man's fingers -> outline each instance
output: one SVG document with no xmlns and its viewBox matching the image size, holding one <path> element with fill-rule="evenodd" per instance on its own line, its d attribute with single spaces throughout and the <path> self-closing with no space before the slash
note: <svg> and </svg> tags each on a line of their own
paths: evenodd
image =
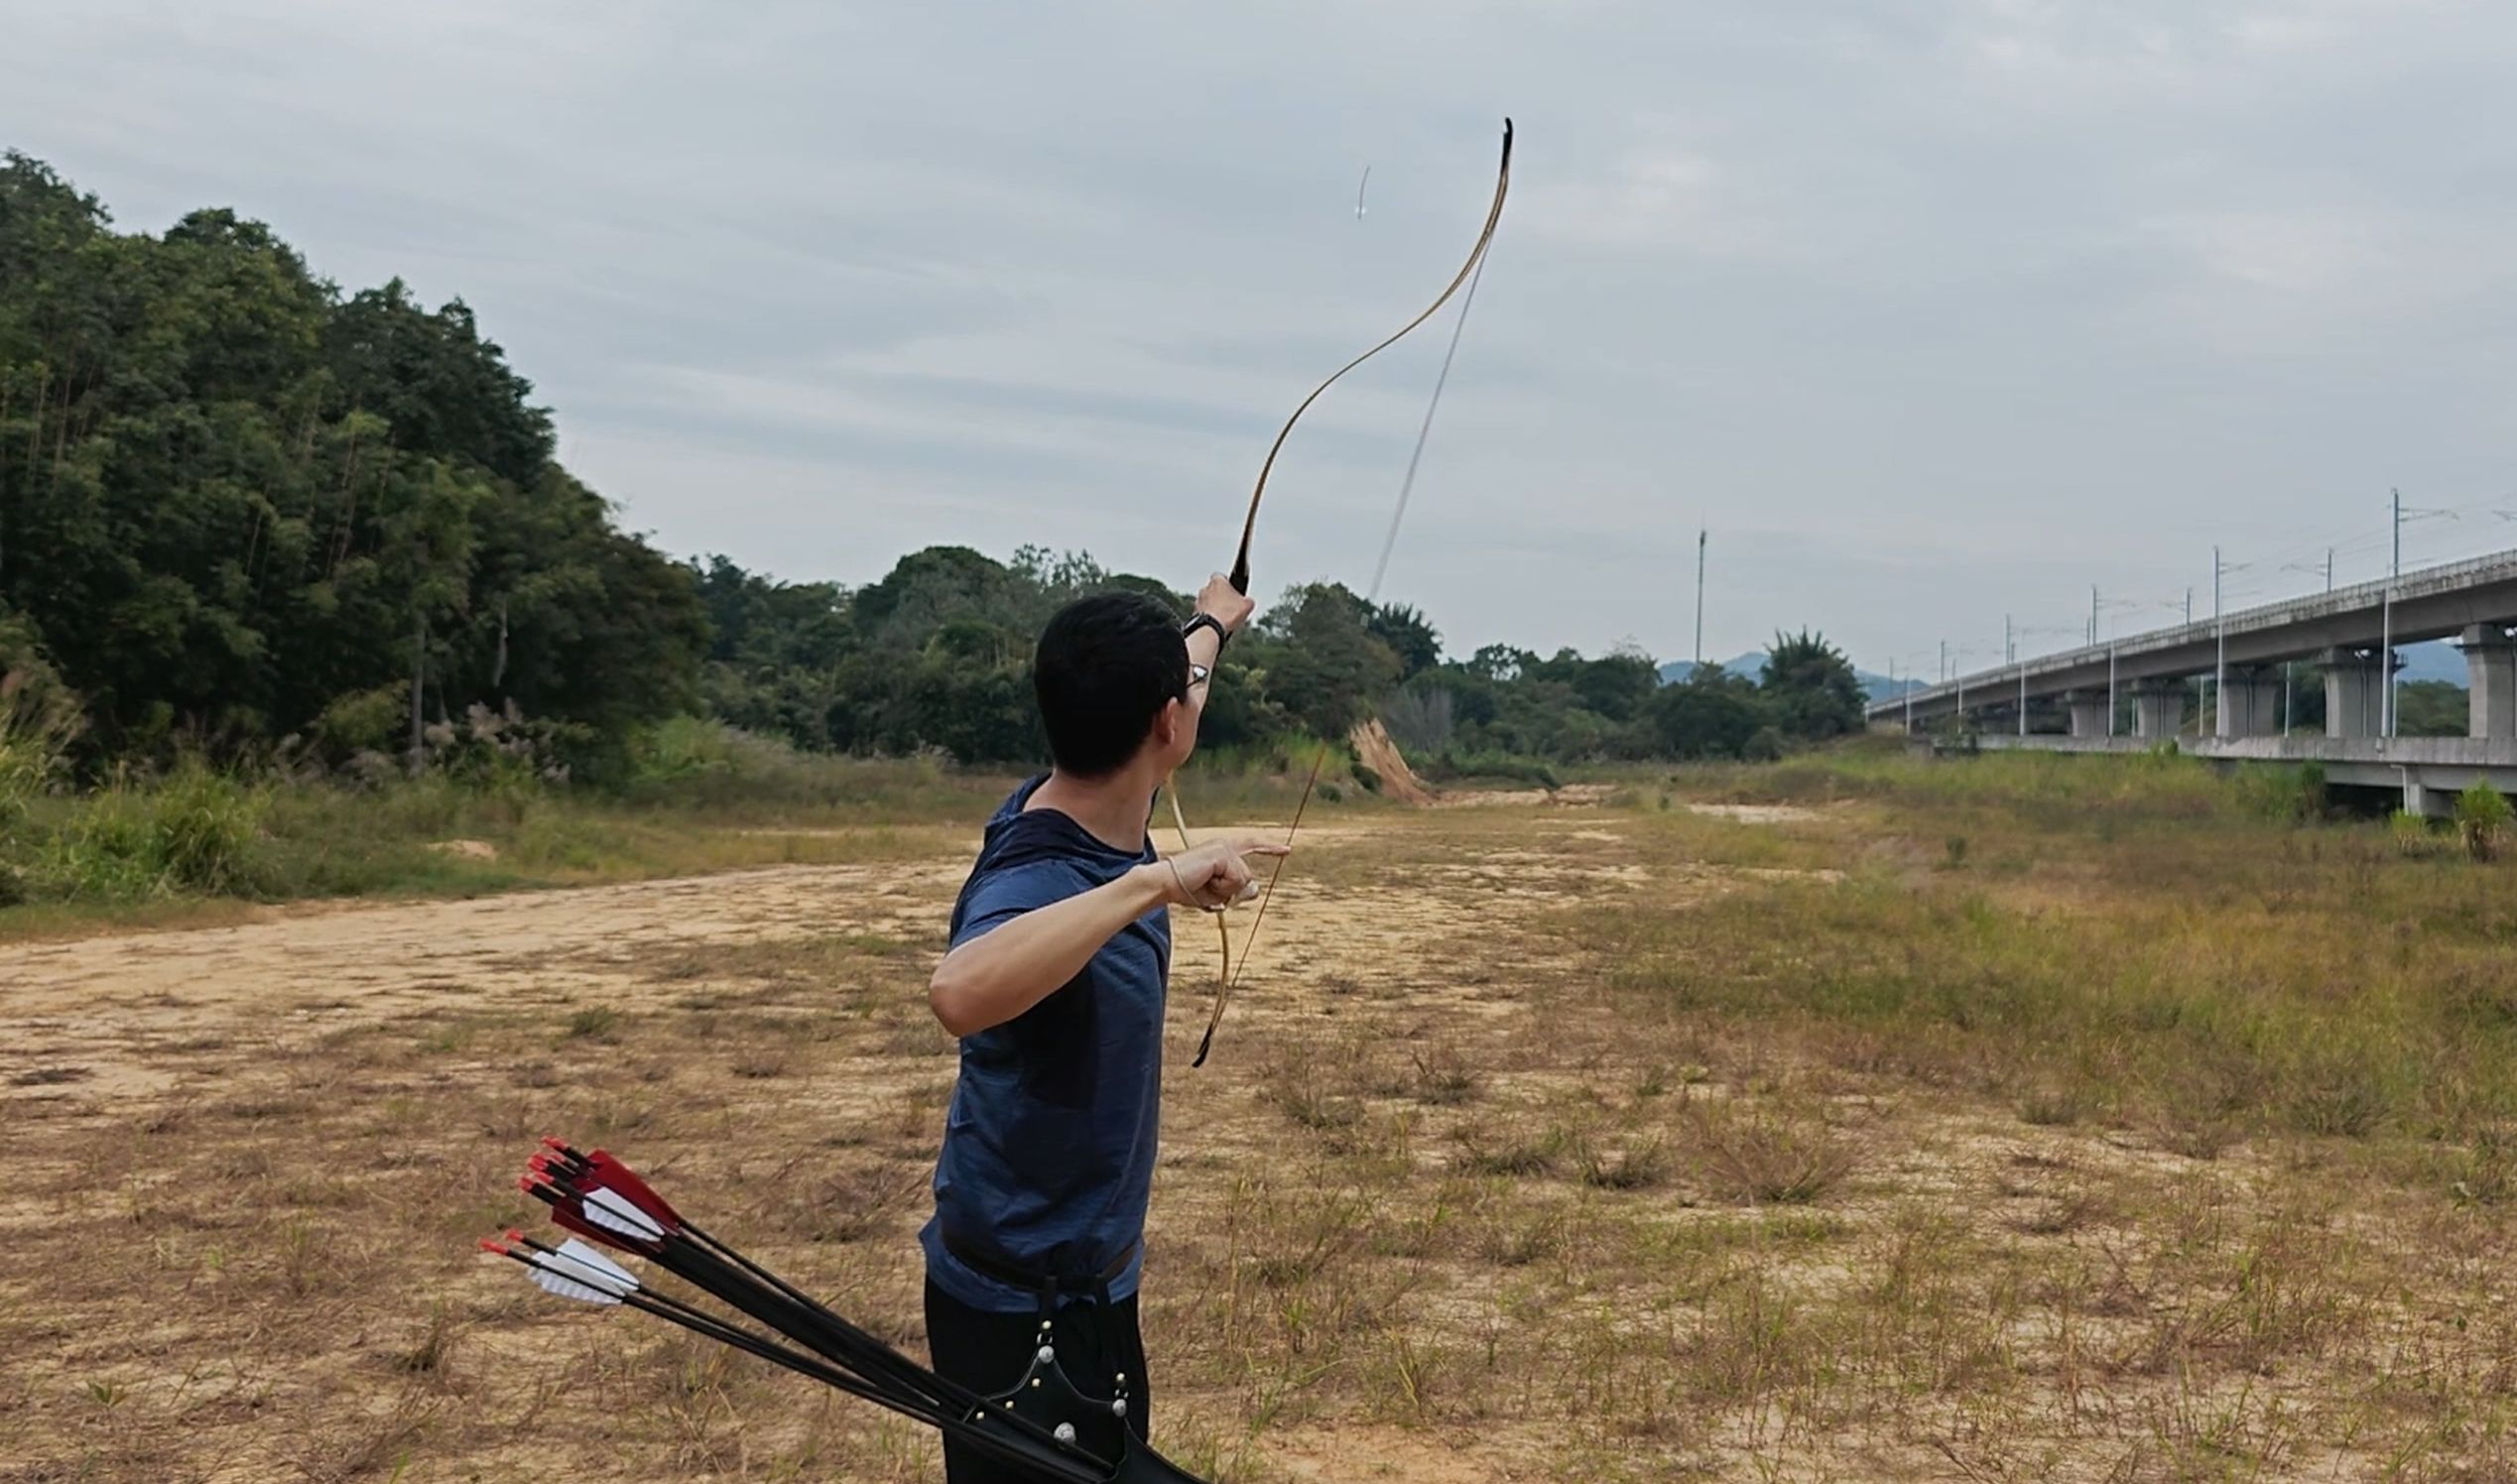
<svg viewBox="0 0 2517 1484">
<path fill-rule="evenodd" d="M 1234 848 L 1236 854 L 1278 858 L 1290 855 L 1292 847 L 1288 842 L 1259 839 L 1251 839 L 1237 842 Z"/>
</svg>

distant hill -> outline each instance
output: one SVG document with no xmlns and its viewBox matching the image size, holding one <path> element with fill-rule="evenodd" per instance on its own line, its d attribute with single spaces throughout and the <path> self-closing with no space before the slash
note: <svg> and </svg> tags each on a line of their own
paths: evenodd
<svg viewBox="0 0 2517 1484">
<path fill-rule="evenodd" d="M 2405 666 L 2398 674 L 2403 681 L 2432 680 L 2446 681 L 2460 687 L 2467 686 L 2469 680 L 2467 663 L 2463 654 L 2451 641 L 2441 640 L 2403 646 L 2400 650 Z"/>
<path fill-rule="evenodd" d="M 1743 675 L 1753 680 L 1762 679 L 1766 661 L 1766 651 L 1752 651 L 1726 661 L 1714 661 L 1723 671 L 1736 675 Z M 1691 678 L 1696 668 L 1694 661 L 1675 661 L 1660 666 L 1660 676 L 1663 683 L 1679 683 Z"/>
<path fill-rule="evenodd" d="M 1874 701 L 1902 694 L 1908 689 L 1920 688 L 1923 682 L 1911 678 L 1900 678 L 1893 682 L 1885 676 L 1855 668 L 1855 674 L 1870 700 Z M 1766 651 L 1751 651 L 1724 661 L 1715 662 L 1726 673 L 1742 676 L 1752 680 L 1762 680 L 1767 657 Z M 1695 670 L 1694 661 L 1669 662 L 1659 668 L 1663 684 L 1682 682 L 1691 678 Z"/>
</svg>

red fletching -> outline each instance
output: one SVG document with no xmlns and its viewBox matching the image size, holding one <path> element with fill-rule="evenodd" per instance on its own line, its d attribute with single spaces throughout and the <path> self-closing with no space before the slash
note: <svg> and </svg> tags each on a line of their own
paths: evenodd
<svg viewBox="0 0 2517 1484">
<path fill-rule="evenodd" d="M 597 1150 L 585 1158 L 594 1179 L 588 1182 L 613 1190 L 669 1229 L 678 1229 L 684 1224 L 678 1213 L 637 1175 L 605 1151 Z"/>
<path fill-rule="evenodd" d="M 485 1237 L 478 1241 L 479 1250 L 500 1255 L 510 1255 L 510 1248 L 497 1237 Z M 509 1236 L 513 1238 L 515 1234 L 511 1232 Z"/>
</svg>

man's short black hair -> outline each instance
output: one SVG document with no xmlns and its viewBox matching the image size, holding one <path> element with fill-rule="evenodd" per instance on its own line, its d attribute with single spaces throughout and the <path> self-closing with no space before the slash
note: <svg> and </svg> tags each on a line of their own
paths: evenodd
<svg viewBox="0 0 2517 1484">
<path fill-rule="evenodd" d="M 1109 592 L 1077 599 L 1056 613 L 1043 631 L 1034 662 L 1035 691 L 1052 755 L 1060 770 L 1080 778 L 1103 778 L 1126 764 L 1142 746 L 1165 703 L 1187 697 L 1190 665 L 1179 619 L 1161 600 L 1139 593 Z"/>
</svg>

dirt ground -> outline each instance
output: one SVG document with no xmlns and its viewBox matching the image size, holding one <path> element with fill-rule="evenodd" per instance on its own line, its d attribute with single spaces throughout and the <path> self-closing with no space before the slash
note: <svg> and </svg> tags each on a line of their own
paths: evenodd
<svg viewBox="0 0 2517 1484">
<path fill-rule="evenodd" d="M 2327 1405 L 2334 1377 L 2428 1356 L 2430 1385 L 2501 1385 L 2449 1327 L 2504 1242 L 2441 1235 L 2425 1265 L 2342 1293 L 2315 1277 L 2363 1260 L 2368 1231 L 2263 1195 L 2289 1175 L 2244 1149 L 2191 1162 L 2113 1130 L 2063 1126 L 1622 1007 L 1577 926 L 1586 910 L 1682 913 L 1712 896 L 1829 879 L 1861 849 L 1856 824 L 1822 810 L 1621 812 L 1587 794 L 1569 804 L 1449 808 L 1308 826 L 1206 1068 L 1187 1064 L 1208 1010 L 1217 948 L 1204 920 L 1180 921 L 1147 1305 L 1159 1445 L 1189 1468 L 1236 1480 L 2074 1478 L 2447 1476 L 2436 1449 L 2390 1460 Z M 71 1480 L 880 1479 L 939 1478 L 931 1441 L 909 1426 L 630 1314 L 583 1311 L 542 1297 L 471 1243 L 533 1212 L 511 1180 L 541 1133 L 608 1147 L 643 1167 L 684 1210 L 884 1333 L 918 1349 L 916 1227 L 953 1062 L 922 992 L 971 840 L 945 836 L 916 865 L 791 868 L 466 901 L 272 910 L 238 927 L 0 946 L 0 1481 Z M 2245 1274 L 2279 1270 L 2291 1291 L 2248 1297 Z M 2210 1343 L 2170 1344 L 2201 1321 L 2237 1326 Z M 2363 1322 L 2315 1328 L 2338 1304 Z"/>
</svg>

